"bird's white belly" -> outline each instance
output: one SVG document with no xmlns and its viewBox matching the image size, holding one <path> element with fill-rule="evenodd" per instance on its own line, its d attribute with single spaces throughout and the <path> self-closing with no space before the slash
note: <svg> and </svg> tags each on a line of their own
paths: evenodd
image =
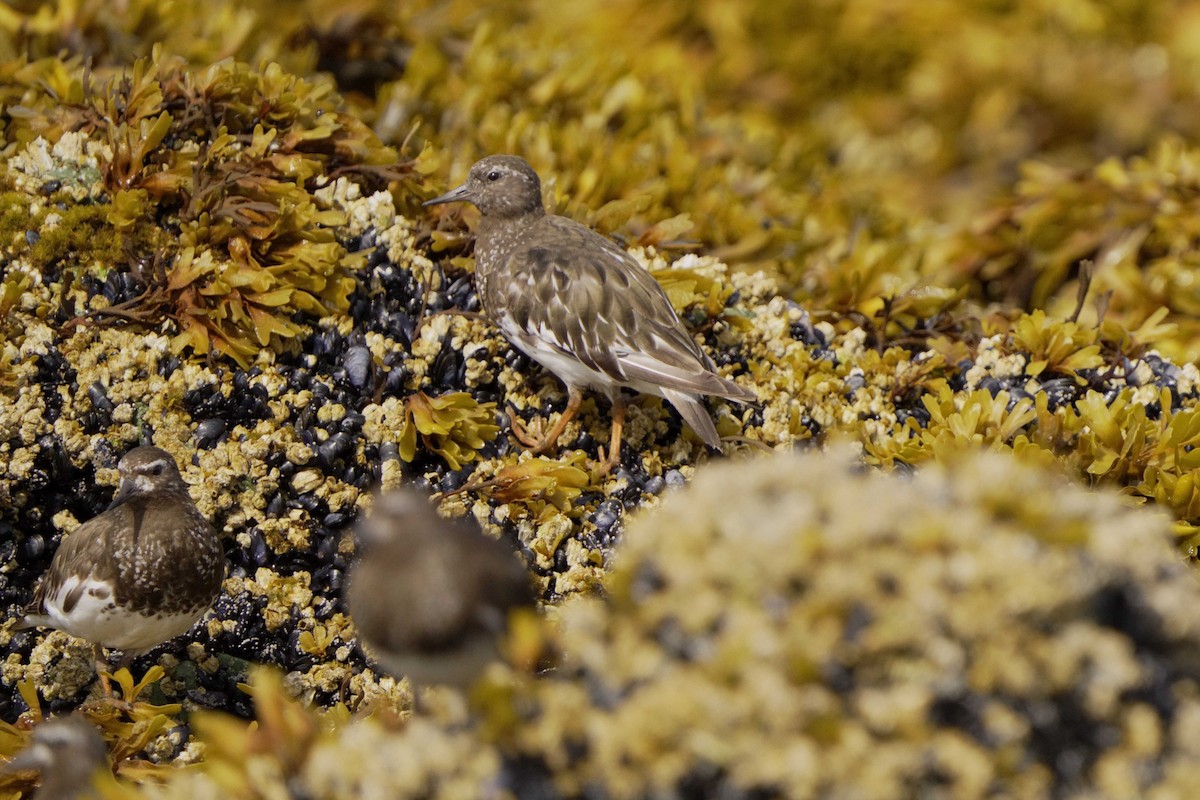
<svg viewBox="0 0 1200 800">
<path fill-rule="evenodd" d="M 69 612 L 63 610 L 66 598 L 79 584 L 81 579 L 73 576 L 67 578 L 54 596 L 45 600 L 46 615 L 54 627 L 75 636 L 113 649 L 134 652 L 150 649 L 187 631 L 199 617 L 200 613 L 160 613 L 149 616 L 117 607 L 113 602 L 111 589 L 108 584 L 90 579 L 83 579 L 84 588 L 81 596 Z"/>
<path fill-rule="evenodd" d="M 618 380 L 607 374 L 591 368 L 579 360 L 553 347 L 543 344 L 539 338 L 524 332 L 516 332 L 501 327 L 510 342 L 569 386 L 594 389 L 604 393 L 610 400 L 618 394 L 621 387 L 626 387 L 638 392 L 666 398 L 663 389 L 659 384 L 636 379 Z"/>
<path fill-rule="evenodd" d="M 533 360 L 540 364 L 568 385 L 583 388 L 594 388 L 611 395 L 618 389 L 617 383 L 609 376 L 591 368 L 574 358 L 554 350 L 537 348 L 536 346 L 526 346 L 521 342 L 514 343 Z"/>
</svg>

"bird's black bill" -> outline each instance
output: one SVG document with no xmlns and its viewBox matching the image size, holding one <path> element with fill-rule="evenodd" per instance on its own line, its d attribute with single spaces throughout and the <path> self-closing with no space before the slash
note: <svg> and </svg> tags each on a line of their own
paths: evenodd
<svg viewBox="0 0 1200 800">
<path fill-rule="evenodd" d="M 106 511 L 118 507 L 135 494 L 135 490 L 131 480 L 122 480 L 117 491 L 114 496 Z"/>
<path fill-rule="evenodd" d="M 24 771 L 33 770 L 39 770 L 47 766 L 47 756 L 44 746 L 40 746 L 35 743 L 28 746 L 0 768 L 0 775 L 5 776 Z"/>
<path fill-rule="evenodd" d="M 422 203 L 425 206 L 469 200 L 469 192 L 465 184 L 451 190 L 446 193 Z"/>
</svg>

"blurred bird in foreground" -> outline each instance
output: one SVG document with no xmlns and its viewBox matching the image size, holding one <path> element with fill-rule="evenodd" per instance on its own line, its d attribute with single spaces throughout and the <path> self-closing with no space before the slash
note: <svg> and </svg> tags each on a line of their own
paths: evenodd
<svg viewBox="0 0 1200 800">
<path fill-rule="evenodd" d="M 41 784 L 35 796 L 40 800 L 99 800 L 102 796 L 97 787 L 99 782 L 111 779 L 105 743 L 95 727 L 79 717 L 59 717 L 45 720 L 34 728 L 29 745 L 0 769 L 7 775 L 28 770 L 41 772 Z"/>
<path fill-rule="evenodd" d="M 499 644 L 516 615 L 536 612 L 536 600 L 527 570 L 511 547 L 484 534 L 473 521 L 443 519 L 425 496 L 409 488 L 382 495 L 358 531 L 360 553 L 347 581 L 347 605 L 362 644 L 383 668 L 396 677 L 406 676 L 415 684 L 469 687 L 490 663 L 500 658 Z"/>
<path fill-rule="evenodd" d="M 112 697 L 103 647 L 123 650 L 122 665 L 160 644 L 186 632 L 214 602 L 220 590 L 225 571 L 224 554 L 217 534 L 193 504 L 173 456 L 157 447 L 142 446 L 129 451 L 117 464 L 121 482 L 109 508 L 64 537 L 18 628 L 52 627 L 93 643 L 98 672 L 105 695 Z"/>
<path fill-rule="evenodd" d="M 522 157 L 495 154 L 474 163 L 464 184 L 428 201 L 424 205 L 465 201 L 476 205 L 481 215 L 475 246 L 477 290 L 483 309 L 511 343 L 565 382 L 569 396 L 567 407 L 551 430 L 540 437 L 531 436 L 513 419 L 513 434 L 536 453 L 552 448 L 581 405 L 583 388 L 591 387 L 605 394 L 612 403 L 613 421 L 607 458 L 601 448 L 601 469 L 606 473 L 618 463 L 626 406 L 621 391 L 622 386 L 667 399 L 708 446 L 720 449 L 721 442 L 702 397 L 711 395 L 743 403 L 756 401 L 754 393 L 717 374 L 715 365 L 686 330 L 659 283 L 620 246 L 575 221 L 545 212 L 538 175 Z"/>
</svg>

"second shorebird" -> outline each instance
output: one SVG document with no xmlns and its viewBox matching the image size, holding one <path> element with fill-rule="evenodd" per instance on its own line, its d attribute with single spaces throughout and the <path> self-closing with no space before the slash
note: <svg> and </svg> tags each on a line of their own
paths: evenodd
<svg viewBox="0 0 1200 800">
<path fill-rule="evenodd" d="M 360 639 L 381 666 L 396 677 L 407 676 L 415 684 L 442 684 L 466 689 L 501 653 L 499 644 L 517 615 L 536 613 L 536 599 L 529 574 L 511 547 L 483 533 L 473 519 L 443 519 L 425 496 L 411 489 L 402 489 L 382 495 L 357 532 L 362 552 L 350 572 L 345 598 Z"/>
<path fill-rule="evenodd" d="M 34 769 L 41 774 L 41 784 L 36 793 L 36 797 L 52 800 L 99 800 L 110 795 L 101 790 L 101 786 L 112 786 L 112 775 L 108 765 L 106 745 L 98 729 L 79 717 L 59 717 L 47 719 L 33 729 L 28 746 L 0 769 L 0 774 L 12 774 Z"/>
<path fill-rule="evenodd" d="M 193 503 L 173 457 L 158 447 L 142 446 L 127 452 L 118 464 L 121 485 L 107 510 L 79 526 L 62 540 L 19 627 L 52 627 L 94 643 L 98 670 L 106 696 L 112 692 L 103 672 L 106 666 L 101 646 L 123 650 L 122 664 L 160 644 L 186 632 L 216 600 L 225 574 L 224 552 L 217 534 Z"/>
<path fill-rule="evenodd" d="M 514 435 L 537 453 L 551 448 L 580 407 L 583 388 L 592 387 L 606 394 L 613 406 L 613 423 L 607 459 L 601 450 L 602 468 L 606 471 L 617 465 L 626 408 L 620 393 L 622 386 L 667 399 L 708 446 L 720 448 L 720 439 L 701 397 L 712 395 L 739 402 L 756 401 L 754 393 L 716 374 L 716 367 L 684 327 L 660 284 L 619 245 L 571 219 L 545 213 L 539 177 L 524 158 L 495 154 L 472 165 L 466 183 L 424 204 L 468 201 L 478 208 L 482 218 L 476 234 L 476 280 L 481 303 L 488 316 L 514 345 L 560 378 L 569 390 L 568 406 L 555 425 L 541 439 L 528 436 L 514 421 Z"/>
</svg>

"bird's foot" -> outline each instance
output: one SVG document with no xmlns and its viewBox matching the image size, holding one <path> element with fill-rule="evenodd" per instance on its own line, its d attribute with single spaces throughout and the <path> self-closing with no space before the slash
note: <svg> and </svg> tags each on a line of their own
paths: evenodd
<svg viewBox="0 0 1200 800">
<path fill-rule="evenodd" d="M 554 447 L 565 430 L 567 425 L 578 413 L 582 400 L 582 393 L 576 388 L 570 386 L 568 403 L 565 409 L 549 431 L 535 438 L 529 431 L 510 405 L 510 412 L 511 428 L 515 438 L 530 449 L 531 453 L 535 455 L 540 454 Z M 537 431 L 542 432 L 540 423 Z"/>
<path fill-rule="evenodd" d="M 99 681 L 102 697 L 84 704 L 80 707 L 84 712 L 95 711 L 101 711 L 108 709 L 131 714 L 133 707 L 131 703 L 115 694 L 112 683 L 113 676 L 108 670 L 106 665 L 101 669 L 98 664 L 97 677 Z"/>
<path fill-rule="evenodd" d="M 109 717 L 119 714 L 132 715 L 135 707 L 129 702 L 114 696 L 115 697 L 101 698 L 83 703 L 79 708 L 82 713 L 92 717 Z"/>
<path fill-rule="evenodd" d="M 114 693 L 112 685 L 112 674 L 109 670 L 109 664 L 103 648 L 97 644 L 93 644 L 93 661 L 94 667 L 100 686 L 105 701 L 112 701 L 116 699 Z"/>
<path fill-rule="evenodd" d="M 620 464 L 620 453 L 619 444 L 615 447 L 610 448 L 606 456 L 606 449 L 603 445 L 598 448 L 598 460 L 596 476 L 598 478 L 606 476 L 616 467 Z"/>
<path fill-rule="evenodd" d="M 533 454 L 541 454 L 550 448 L 554 443 L 542 430 L 542 424 L 539 420 L 536 426 L 536 433 L 531 433 L 529 429 L 516 413 L 510 409 L 511 430 L 514 437 Z"/>
</svg>

